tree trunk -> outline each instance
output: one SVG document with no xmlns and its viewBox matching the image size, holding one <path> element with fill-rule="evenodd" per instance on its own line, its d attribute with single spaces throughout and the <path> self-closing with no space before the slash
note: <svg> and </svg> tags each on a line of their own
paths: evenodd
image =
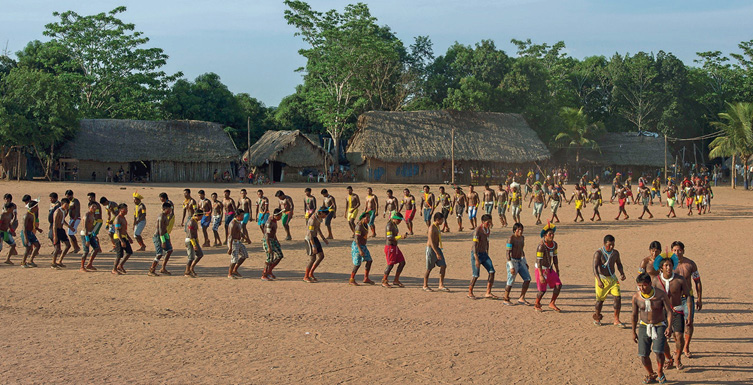
<svg viewBox="0 0 753 385">
<path fill-rule="evenodd" d="M 735 189 L 736 169 L 736 158 L 734 154 L 732 156 L 732 160 L 730 169 L 731 173 L 731 183 L 732 189 Z"/>
<path fill-rule="evenodd" d="M 334 160 L 333 165 L 335 169 L 339 168 L 340 152 L 339 144 L 340 142 L 340 134 L 335 132 L 334 132 L 332 133 L 331 133 L 333 141 L 333 146 L 334 154 L 333 152 Z"/>
<path fill-rule="evenodd" d="M 579 162 L 579 158 L 580 148 L 579 148 L 577 149 L 576 150 L 576 167 L 577 173 L 576 173 L 578 176 L 581 175 L 580 172 Z"/>
</svg>

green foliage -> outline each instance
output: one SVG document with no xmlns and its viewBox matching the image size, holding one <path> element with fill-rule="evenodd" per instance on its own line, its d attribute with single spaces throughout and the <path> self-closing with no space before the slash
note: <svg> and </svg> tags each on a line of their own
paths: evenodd
<svg viewBox="0 0 753 385">
<path fill-rule="evenodd" d="M 722 131 L 723 135 L 714 139 L 709 145 L 710 150 L 709 157 L 714 158 L 727 156 L 740 155 L 745 159 L 753 153 L 753 103 L 739 103 L 727 103 L 727 111 L 719 114 L 719 121 L 712 122 L 712 126 Z"/>
</svg>

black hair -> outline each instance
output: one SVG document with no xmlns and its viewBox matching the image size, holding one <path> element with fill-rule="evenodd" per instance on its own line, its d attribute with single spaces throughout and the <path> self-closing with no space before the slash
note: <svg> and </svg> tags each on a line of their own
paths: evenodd
<svg viewBox="0 0 753 385">
<path fill-rule="evenodd" d="M 608 234 L 604 237 L 603 242 L 604 243 L 610 242 L 614 243 L 615 241 L 614 235 Z"/>
<path fill-rule="evenodd" d="M 668 262 L 672 265 L 672 269 L 674 269 L 674 261 L 670 258 L 665 258 L 667 259 L 662 259 L 660 263 L 660 269 L 664 264 Z"/>
<path fill-rule="evenodd" d="M 309 187 L 305 188 L 304 192 L 309 193 L 312 191 L 311 188 L 307 188 Z M 246 191 L 242 189 L 241 191 Z"/>
<path fill-rule="evenodd" d="M 229 194 L 231 191 L 227 189 L 222 192 L 227 193 Z"/>
<path fill-rule="evenodd" d="M 236 210 L 235 214 L 236 218 L 238 216 L 242 216 L 246 213 L 243 210 L 239 209 L 237 210 Z"/>
<path fill-rule="evenodd" d="M 639 274 L 636 279 L 636 283 L 648 283 L 650 284 L 652 279 L 650 275 L 649 274 L 644 272 Z"/>
<path fill-rule="evenodd" d="M 257 193 L 263 193 L 263 190 L 259 189 L 258 191 L 257 189 Z"/>
<path fill-rule="evenodd" d="M 89 197 L 96 197 L 96 194 L 94 192 L 90 192 L 86 195 Z"/>
<path fill-rule="evenodd" d="M 274 196 L 277 197 L 284 196 L 284 192 L 282 190 L 278 190 L 275 194 Z"/>
<path fill-rule="evenodd" d="M 209 195 L 211 196 L 217 196 L 217 194 L 218 193 L 214 192 Z"/>
<path fill-rule="evenodd" d="M 346 190 L 352 190 L 353 189 L 352 186 L 348 186 L 347 185 Z"/>
<path fill-rule="evenodd" d="M 444 191 L 445 190 L 444 186 L 440 186 L 439 189 L 439 190 Z"/>
<path fill-rule="evenodd" d="M 6 203 L 5 202 L 4 207 L 6 210 L 8 209 L 11 209 L 13 206 L 13 204 L 11 203 Z"/>
<path fill-rule="evenodd" d="M 70 190 L 66 190 L 65 193 L 66 196 L 73 195 L 74 195 L 72 190 L 68 189 Z"/>
<path fill-rule="evenodd" d="M 652 241 L 650 244 L 649 249 L 653 249 L 660 250 L 662 249 L 661 243 L 658 241 Z"/>
<path fill-rule="evenodd" d="M 421 188 L 431 188 L 427 185 L 425 185 Z"/>
<path fill-rule="evenodd" d="M 166 202 L 162 204 L 162 209 L 164 210 L 168 208 L 172 208 L 172 204 L 171 206 L 170 203 Z"/>
<path fill-rule="evenodd" d="M 684 250 L 684 246 L 683 242 L 679 241 L 675 241 L 671 244 L 671 248 L 674 249 L 674 247 L 679 246 L 681 250 L 685 251 Z"/>
<path fill-rule="evenodd" d="M 185 191 L 183 192 L 186 192 L 190 194 L 191 192 L 191 190 L 187 188 L 183 190 Z"/>
<path fill-rule="evenodd" d="M 517 222 L 513 225 L 512 229 L 513 233 L 517 231 L 519 229 L 524 229 L 524 227 L 522 223 Z"/>
<path fill-rule="evenodd" d="M 100 204 L 107 204 L 109 202 L 107 198 L 103 196 L 100 199 Z"/>
<path fill-rule="evenodd" d="M 394 192 L 390 189 L 389 188 L 386 192 L 390 194 L 391 194 Z"/>
<path fill-rule="evenodd" d="M 240 190 L 240 192 L 245 193 L 247 193 L 247 190 L 244 188 Z"/>
<path fill-rule="evenodd" d="M 27 203 L 31 201 L 31 199 L 30 195 L 26 194 L 21 198 L 22 202 Z"/>
<path fill-rule="evenodd" d="M 492 220 L 492 216 L 489 214 L 484 214 L 483 216 L 482 214 L 481 221 L 483 222 L 490 221 Z"/>
<path fill-rule="evenodd" d="M 159 198 L 164 198 L 166 200 L 168 199 L 168 195 L 165 193 L 163 192 L 159 194 Z"/>
<path fill-rule="evenodd" d="M 323 195 L 326 194 L 328 194 L 328 190 L 326 189 L 322 189 L 320 193 Z M 260 189 L 259 191 L 261 191 Z"/>
<path fill-rule="evenodd" d="M 8 200 L 8 199 L 12 200 L 12 195 L 8 193 L 4 194 L 4 199 Z"/>
<path fill-rule="evenodd" d="M 205 195 L 205 191 L 203 190 L 199 190 L 198 193 L 200 195 Z"/>
<path fill-rule="evenodd" d="M 126 209 L 129 206 L 125 203 L 122 203 L 118 205 L 118 210 Z"/>
<path fill-rule="evenodd" d="M 444 219 L 444 215 L 440 212 L 438 212 L 434 214 L 433 220 L 436 221 L 440 219 Z"/>
<path fill-rule="evenodd" d="M 55 192 L 53 192 L 49 194 L 50 199 L 51 198 L 55 198 L 56 199 L 58 198 L 58 194 Z"/>
</svg>

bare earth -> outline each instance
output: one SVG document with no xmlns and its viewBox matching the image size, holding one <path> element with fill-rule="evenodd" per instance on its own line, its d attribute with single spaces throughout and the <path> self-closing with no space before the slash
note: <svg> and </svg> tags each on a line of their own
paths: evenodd
<svg viewBox="0 0 753 385">
<path fill-rule="evenodd" d="M 301 209 L 304 185 L 263 186 L 270 198 L 279 187 L 293 197 L 298 208 L 292 223 L 294 240 L 281 241 L 285 257 L 278 267 L 276 283 L 259 280 L 264 260 L 258 227 L 248 226 L 254 242 L 249 248 L 250 259 L 241 267 L 242 280 L 226 279 L 229 258 L 225 249 L 210 248 L 197 268 L 198 280 L 181 276 L 186 259 L 179 213 L 173 235 L 176 250 L 169 264 L 174 276 L 146 277 L 146 272 L 153 255 L 151 242 L 159 192 L 165 191 L 179 207 L 185 185 L 113 185 L 78 183 L 1 182 L 2 192 L 11 192 L 18 203 L 24 193 L 42 197 L 42 227 L 46 229 L 47 193 L 72 188 L 83 202 L 89 190 L 132 206 L 131 194 L 137 189 L 146 198 L 148 226 L 144 232 L 149 251 L 135 254 L 127 264 L 128 276 L 111 276 L 113 256 L 103 235 L 103 253 L 95 262 L 98 272 L 77 272 L 78 255 L 67 256 L 65 271 L 48 269 L 52 247 L 44 235 L 38 269 L 22 269 L 16 256 L 16 266 L 0 265 L 0 323 L 3 327 L 0 355 L 0 382 L 5 383 L 356 383 L 539 383 L 566 384 L 640 383 L 644 375 L 629 329 L 592 325 L 594 294 L 591 258 L 607 232 L 616 236 L 628 278 L 623 284 L 623 322 L 630 323 L 630 303 L 638 264 L 653 239 L 667 246 L 676 239 L 686 243 L 686 255 L 698 264 L 704 286 L 704 308 L 697 316 L 692 359 L 685 359 L 686 371 L 668 371 L 670 382 L 696 384 L 753 383 L 753 302 L 750 297 L 750 230 L 753 226 L 753 194 L 718 186 L 710 215 L 688 217 L 679 207 L 677 219 L 666 219 L 666 207 L 652 206 L 656 219 L 639 221 L 640 205 L 629 205 L 630 220 L 615 222 L 616 204 L 601 208 L 604 221 L 573 224 L 574 204 L 561 208 L 557 237 L 564 288 L 558 303 L 564 313 L 536 313 L 531 306 L 504 307 L 500 301 L 466 299 L 470 269 L 470 242 L 468 230 L 459 234 L 453 219 L 451 233 L 443 236 L 451 293 L 421 291 L 421 280 L 425 267 L 425 227 L 418 216 L 415 236 L 399 243 L 407 259 L 402 289 L 347 285 L 351 263 L 349 230 L 342 216 L 333 221 L 336 240 L 325 246 L 326 257 L 317 274 L 322 282 L 310 285 L 301 281 L 307 259 L 303 244 L 304 222 Z M 503 295 L 505 276 L 504 243 L 512 230 L 500 227 L 495 214 L 490 253 L 498 272 L 495 294 Z M 368 240 L 374 263 L 371 277 L 378 282 L 386 263 L 382 252 L 385 219 L 377 219 L 377 239 Z M 527 235 L 526 251 L 531 262 L 539 236 L 529 208 L 522 213 Z M 191 185 L 193 191 L 221 192 L 228 187 L 237 200 L 241 185 Z M 335 196 L 344 215 L 345 185 L 326 185 Z M 373 185 L 382 204 L 387 187 L 401 195 L 402 186 Z M 483 272 L 475 294 L 482 294 L 487 275 Z M 611 301 L 605 303 L 605 321 L 611 320 Z M 364 199 L 366 184 L 356 184 L 356 192 Z M 320 204 L 321 184 L 311 185 Z M 258 186 L 245 186 L 253 197 Z M 433 272 L 431 286 L 436 287 L 437 271 Z M 420 186 L 409 186 L 418 198 Z M 512 295 L 520 293 L 519 277 Z M 535 299 L 535 285 L 527 297 Z M 590 218 L 590 206 L 583 213 Z"/>
</svg>

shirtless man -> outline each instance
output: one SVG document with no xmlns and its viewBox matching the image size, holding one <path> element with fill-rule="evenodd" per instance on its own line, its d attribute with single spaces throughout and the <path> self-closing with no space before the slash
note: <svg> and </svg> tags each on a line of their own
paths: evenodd
<svg viewBox="0 0 753 385">
<path fill-rule="evenodd" d="M 689 288 L 689 294 L 685 305 L 686 309 L 685 313 L 688 320 L 684 333 L 685 339 L 684 353 L 687 358 L 693 358 L 689 348 L 694 329 L 694 318 L 696 311 L 702 311 L 702 285 L 700 275 L 696 263 L 688 258 L 684 257 L 684 244 L 679 241 L 674 241 L 671 246 L 672 251 L 678 258 L 678 263 L 673 272 L 683 277 L 688 284 Z M 695 310 L 689 310 L 694 307 L 695 305 Z"/>
<path fill-rule="evenodd" d="M 501 224 L 504 228 L 508 225 L 506 217 L 506 213 L 508 205 L 509 195 L 507 189 L 501 184 L 499 184 L 498 189 L 496 193 L 496 205 Z"/>
<path fill-rule="evenodd" d="M 519 274 L 523 280 L 523 284 L 520 297 L 517 302 L 528 307 L 530 304 L 525 298 L 531 279 L 529 271 L 529 267 L 525 258 L 525 253 L 524 249 L 525 243 L 525 239 L 523 235 L 524 227 L 521 223 L 515 223 L 512 229 L 513 233 L 509 239 L 506 246 L 507 252 L 507 281 L 503 300 L 503 304 L 508 305 L 512 305 L 510 299 L 510 295 L 516 276 Z"/>
<path fill-rule="evenodd" d="M 594 253 L 592 267 L 596 285 L 595 287 L 596 297 L 595 312 L 593 316 L 594 324 L 598 326 L 602 325 L 601 321 L 603 317 L 601 313 L 604 302 L 607 296 L 611 294 L 614 299 L 614 325 L 625 329 L 625 325 L 619 319 L 621 307 L 621 298 L 620 285 L 615 273 L 615 265 L 620 274 L 620 278 L 623 282 L 626 279 L 620 257 L 620 252 L 614 249 L 615 243 L 615 238 L 609 234 L 604 237 L 603 246 Z"/>
<path fill-rule="evenodd" d="M 60 200 L 61 204 L 53 214 L 53 238 L 54 252 L 51 267 L 55 269 L 64 268 L 63 260 L 71 247 L 70 243 L 64 228 L 69 225 L 64 221 L 69 208 L 70 202 L 66 197 Z M 65 244 L 65 249 L 61 249 L 61 244 Z"/>
<path fill-rule="evenodd" d="M 115 232 L 113 236 L 116 243 L 116 257 L 113 269 L 111 273 L 117 275 L 126 274 L 127 272 L 123 266 L 133 253 L 131 245 L 133 242 L 127 231 L 128 226 L 126 217 L 128 209 L 127 204 L 123 203 L 118 206 L 118 215 L 115 219 L 113 225 Z"/>
<path fill-rule="evenodd" d="M 668 343 L 666 346 L 664 353 L 666 361 L 665 369 L 670 369 L 676 366 L 678 370 L 683 370 L 684 366 L 681 361 L 681 357 L 684 346 L 684 332 L 686 325 L 689 325 L 693 310 L 692 308 L 687 309 L 691 313 L 686 317 L 685 313 L 687 300 L 690 293 L 690 284 L 681 276 L 674 273 L 674 261 L 670 258 L 660 260 L 660 274 L 653 278 L 653 285 L 657 290 L 664 291 L 669 298 L 672 309 L 673 315 L 671 324 L 676 344 L 675 351 L 675 360 L 672 357 Z"/>
<path fill-rule="evenodd" d="M 610 203 L 612 203 L 617 195 L 617 191 L 622 189 L 622 184 L 621 173 L 617 173 L 613 179 L 612 184 L 612 191 L 610 199 Z"/>
<path fill-rule="evenodd" d="M 562 203 L 562 201 L 565 201 L 564 191 L 560 185 L 556 185 L 552 190 L 552 194 L 548 197 L 547 204 L 551 206 L 552 216 L 549 222 L 555 223 L 559 223 L 560 221 L 557 214 L 558 210 Z"/>
<path fill-rule="evenodd" d="M 411 194 L 409 189 L 405 188 L 404 191 L 404 196 L 398 209 L 398 213 L 402 213 L 403 208 L 405 207 L 405 213 L 404 217 L 405 223 L 408 229 L 408 235 L 414 235 L 413 230 L 413 220 L 415 216 L 417 209 L 415 203 L 415 197 Z"/>
<path fill-rule="evenodd" d="M 171 233 L 174 226 L 175 220 L 175 208 L 174 204 L 168 197 L 167 193 L 163 192 L 159 194 L 159 199 L 161 203 L 167 203 L 171 206 L 171 210 L 170 214 L 168 218 L 167 229 L 167 234 Z"/>
<path fill-rule="evenodd" d="M 3 207 L 4 210 L 0 216 L 0 250 L 2 250 L 2 244 L 7 243 L 10 247 L 5 264 L 13 265 L 11 257 L 18 254 L 16 250 L 16 245 L 11 230 L 12 223 L 14 215 L 13 212 L 14 206 L 9 203 L 5 203 Z"/>
<path fill-rule="evenodd" d="M 235 213 L 237 209 L 235 201 L 230 197 L 230 190 L 224 190 L 224 195 L 222 203 L 224 219 L 224 223 L 225 237 L 223 244 L 230 246 L 228 242 L 229 232 L 229 227 L 230 223 L 235 217 Z"/>
<path fill-rule="evenodd" d="M 581 187 L 580 185 L 576 183 L 574 191 L 568 203 L 569 205 L 574 199 L 575 201 L 576 216 L 573 222 L 578 222 L 578 218 L 580 218 L 580 221 L 583 222 L 584 218 L 582 214 L 582 209 L 585 208 L 586 202 L 586 194 L 584 190 L 585 186 Z"/>
<path fill-rule="evenodd" d="M 597 221 L 601 221 L 601 217 L 600 214 L 599 209 L 603 203 L 603 199 L 601 190 L 598 183 L 594 182 L 591 184 L 592 190 L 589 195 L 588 200 L 592 203 L 593 207 L 593 216 L 589 219 L 593 222 L 596 217 L 598 217 Z"/>
<path fill-rule="evenodd" d="M 242 238 L 245 243 L 250 244 L 251 242 L 248 231 L 247 225 L 251 218 L 253 212 L 252 207 L 252 202 L 250 198 L 248 198 L 246 189 L 241 189 L 240 192 L 241 197 L 238 202 L 238 207 L 244 211 L 244 216 L 242 222 Z"/>
<path fill-rule="evenodd" d="M 38 202 L 35 200 L 31 200 L 26 204 L 27 211 L 23 218 L 23 224 L 21 236 L 23 246 L 25 247 L 25 252 L 23 258 L 22 266 L 26 268 L 32 268 L 38 266 L 34 263 L 34 259 L 39 253 L 41 246 L 37 238 L 35 233 L 41 233 L 42 232 L 37 221 L 38 215 Z"/>
<path fill-rule="evenodd" d="M 488 274 L 487 289 L 484 298 L 493 299 L 499 299 L 496 295 L 492 294 L 492 288 L 494 283 L 495 271 L 492 261 L 488 254 L 489 248 L 489 240 L 490 230 L 492 226 L 492 217 L 488 213 L 481 216 L 481 225 L 474 229 L 472 235 L 471 263 L 472 271 L 472 276 L 469 287 L 469 291 L 467 297 L 471 299 L 476 299 L 473 290 L 480 275 L 480 267 L 483 266 L 486 270 Z"/>
<path fill-rule="evenodd" d="M 557 312 L 562 311 L 556 306 L 555 302 L 561 290 L 562 284 L 559 277 L 560 273 L 557 253 L 558 245 L 554 240 L 556 228 L 553 224 L 549 223 L 542 229 L 541 234 L 542 242 L 537 246 L 537 261 L 535 265 L 535 275 L 538 292 L 535 307 L 535 311 L 542 312 L 541 301 L 548 287 L 553 289 L 552 299 L 549 304 L 550 308 Z"/>
<path fill-rule="evenodd" d="M 422 209 L 423 218 L 427 228 L 431 226 L 432 222 L 432 217 L 434 210 L 436 206 L 436 199 L 434 194 L 430 192 L 430 187 L 426 184 L 423 188 L 423 192 L 420 205 Z"/>
<path fill-rule="evenodd" d="M 654 198 L 658 198 L 660 205 L 664 206 L 663 205 L 661 198 L 661 192 L 662 194 L 661 185 L 661 180 L 659 176 L 653 178 L 652 182 L 651 193 L 651 204 L 653 204 L 653 200 Z"/>
<path fill-rule="evenodd" d="M 153 238 L 153 243 L 155 247 L 156 256 L 152 263 L 147 276 L 159 276 L 155 271 L 163 256 L 165 257 L 160 272 L 161 274 L 170 275 L 172 274 L 167 271 L 166 266 L 173 251 L 173 247 L 171 243 L 170 234 L 167 230 L 168 223 L 173 207 L 168 203 L 166 202 L 162 204 L 162 212 L 158 215 Z"/>
<path fill-rule="evenodd" d="M 347 192 L 347 202 L 346 211 L 344 217 L 348 220 L 348 224 L 351 230 L 353 236 L 355 232 L 355 223 L 358 217 L 358 210 L 360 206 L 360 199 L 358 195 L 354 193 L 352 188 L 353 187 L 349 186 L 346 188 Z"/>
<path fill-rule="evenodd" d="M 81 237 L 83 252 L 81 260 L 81 266 L 80 271 L 85 272 L 92 271 L 96 271 L 96 269 L 93 265 L 93 261 L 97 254 L 101 252 L 98 236 L 93 233 L 95 222 L 95 212 L 97 208 L 96 202 L 89 202 L 88 207 L 83 220 L 83 228 L 81 233 Z M 87 256 L 89 259 L 86 265 Z"/>
<path fill-rule="evenodd" d="M 304 218 L 307 219 L 316 212 L 317 208 L 317 204 L 316 199 L 311 193 L 311 188 L 305 188 L 304 193 L 305 194 L 303 202 Z"/>
<path fill-rule="evenodd" d="M 75 198 L 72 190 L 68 190 L 65 192 L 65 196 L 70 202 L 68 213 L 68 236 L 73 249 L 73 254 L 77 254 L 81 251 L 81 247 L 78 244 L 76 230 L 81 221 L 81 206 L 79 200 Z"/>
<path fill-rule="evenodd" d="M 515 223 L 521 223 L 520 215 L 523 199 L 522 195 L 520 194 L 518 185 L 512 185 L 512 191 L 509 198 L 509 204 L 514 224 Z"/>
<path fill-rule="evenodd" d="M 452 205 L 457 217 L 458 229 L 459 232 L 463 231 L 462 220 L 463 216 L 465 212 L 465 208 L 467 205 L 467 197 L 460 186 L 455 187 L 456 192 L 453 201 Z"/>
<path fill-rule="evenodd" d="M 651 277 L 645 273 L 641 273 L 636 280 L 639 291 L 634 294 L 632 300 L 632 327 L 633 339 L 638 345 L 638 354 L 647 373 L 644 383 L 651 383 L 657 380 L 661 383 L 666 383 L 666 378 L 664 374 L 664 353 L 667 337 L 671 336 L 672 310 L 669 299 L 664 291 L 654 289 L 651 283 Z M 657 363 L 657 372 L 654 372 L 650 356 L 650 351 L 654 352 Z M 669 314 L 669 323 L 665 317 L 665 314 Z M 640 319 L 640 327 L 638 325 Z"/>
<path fill-rule="evenodd" d="M 440 271 L 438 291 L 442 291 L 449 292 L 449 289 L 445 287 L 444 282 L 447 264 L 442 249 L 441 230 L 444 220 L 442 213 L 435 213 L 433 219 L 433 224 L 428 228 L 426 254 L 426 270 L 424 275 L 423 290 L 429 292 L 433 291 L 428 285 L 430 274 L 434 267 L 439 267 Z"/>
<path fill-rule="evenodd" d="M 104 208 L 108 215 L 105 224 L 112 246 L 111 252 L 114 252 L 116 248 L 116 243 L 114 237 L 115 229 L 113 225 L 114 221 L 118 214 L 118 204 L 115 202 L 109 200 L 105 197 L 103 195 L 100 199 L 100 203 Z"/>
<path fill-rule="evenodd" d="M 490 188 L 489 183 L 485 183 L 485 188 L 483 192 L 483 207 L 486 214 L 492 215 L 495 204 L 496 199 L 496 195 L 494 191 Z"/>
<path fill-rule="evenodd" d="M 642 260 L 639 265 L 639 273 L 647 273 L 653 277 L 657 276 L 660 272 L 654 268 L 654 264 L 656 259 L 661 253 L 662 247 L 660 241 L 652 241 L 649 247 L 649 255 Z"/>
<path fill-rule="evenodd" d="M 687 212 L 688 217 L 693 215 L 693 203 L 695 202 L 696 196 L 696 190 L 691 186 L 687 187 L 686 186 L 684 190 L 686 198 L 686 202 L 685 202 L 688 209 L 688 214 Z"/>
<path fill-rule="evenodd" d="M 273 211 L 271 218 L 264 223 L 264 237 L 262 241 L 262 245 L 266 255 L 265 267 L 261 279 L 265 281 L 270 281 L 276 279 L 276 277 L 273 273 L 273 269 L 277 266 L 284 256 L 281 249 L 279 242 L 276 236 L 278 227 L 277 222 L 282 218 L 282 210 L 278 208 Z"/>
<path fill-rule="evenodd" d="M 145 251 L 146 247 L 144 243 L 141 235 L 146 225 L 146 208 L 143 202 L 144 197 L 134 191 L 133 195 L 135 208 L 134 215 L 134 222 L 133 226 L 135 238 L 140 247 L 137 251 Z"/>
<path fill-rule="evenodd" d="M 452 201 L 449 194 L 446 193 L 444 186 L 440 186 L 439 189 L 440 193 L 436 203 L 435 208 L 440 208 L 441 213 L 443 217 L 442 226 L 441 232 L 450 232 L 448 221 L 450 215 L 452 211 Z"/>
<path fill-rule="evenodd" d="M 264 196 L 263 190 L 259 189 L 257 192 L 257 199 L 255 208 L 256 212 L 257 223 L 263 236 L 265 233 L 265 227 L 266 223 L 269 219 L 270 214 L 269 211 L 269 199 Z"/>
<path fill-rule="evenodd" d="M 651 201 L 651 191 L 648 187 L 644 185 L 645 186 L 639 187 L 639 188 L 635 198 L 634 203 L 636 203 L 640 200 L 643 206 L 643 210 L 641 214 L 637 219 L 643 219 L 643 216 L 647 213 L 650 215 L 649 219 L 653 219 L 653 215 L 649 209 L 649 205 Z"/>
<path fill-rule="evenodd" d="M 615 220 L 619 220 L 620 216 L 624 213 L 625 220 L 630 219 L 625 209 L 625 205 L 629 199 L 627 195 L 627 189 L 618 183 L 617 188 L 615 195 L 618 200 L 619 208 L 618 214 Z"/>
<path fill-rule="evenodd" d="M 187 217 L 190 221 L 192 217 L 193 219 L 193 214 L 196 210 L 198 206 L 196 201 L 191 195 L 191 189 L 184 189 L 183 194 L 184 196 L 184 200 L 182 205 L 183 209 L 183 213 L 182 218 L 180 224 L 181 228 L 185 226 L 185 220 Z"/>
<path fill-rule="evenodd" d="M 368 225 L 370 216 L 368 211 L 361 214 L 356 225 L 356 229 L 353 241 L 351 247 L 351 254 L 353 265 L 349 281 L 349 285 L 358 286 L 355 279 L 358 270 L 363 262 L 366 262 L 363 282 L 367 284 L 374 284 L 374 282 L 368 278 L 372 263 L 372 259 L 369 251 L 366 245 L 369 229 L 369 225 Z M 368 197 L 367 199 L 367 207 L 368 205 Z"/>
<path fill-rule="evenodd" d="M 187 253 L 187 262 L 184 276 L 192 278 L 198 277 L 195 271 L 195 267 L 202 258 L 203 256 L 203 252 L 199 243 L 198 233 L 199 221 L 203 216 L 203 212 L 200 208 L 193 212 L 191 217 L 184 227 L 186 234 L 185 244 Z"/>
<path fill-rule="evenodd" d="M 474 187 L 471 183 L 469 186 L 469 191 L 467 201 L 468 199 L 468 214 L 470 223 L 473 228 L 477 228 L 477 218 L 478 208 L 480 204 L 480 198 L 477 192 L 474 191 Z"/>
<path fill-rule="evenodd" d="M 219 229 L 223 221 L 223 206 L 222 202 L 218 200 L 218 196 L 215 192 L 211 194 L 212 216 L 212 222 L 213 220 L 212 228 L 214 240 L 213 247 L 217 247 L 222 246 L 222 242 L 221 238 L 219 234 Z"/>
<path fill-rule="evenodd" d="M 393 195 L 393 191 L 389 188 L 386 192 L 387 196 L 385 201 L 385 205 L 383 214 L 383 218 L 388 218 L 398 210 L 399 204 L 398 199 Z"/>
<path fill-rule="evenodd" d="M 321 193 L 323 197 L 323 208 L 326 208 L 328 213 L 324 220 L 324 223 L 327 229 L 328 233 L 326 239 L 334 239 L 332 234 L 331 223 L 332 219 L 336 218 L 336 213 L 337 207 L 336 202 L 334 196 L 330 195 L 326 189 L 322 189 Z"/>
<path fill-rule="evenodd" d="M 56 192 L 49 193 L 50 208 L 48 212 L 48 221 L 49 225 L 48 230 L 48 238 L 54 245 L 54 216 L 60 207 L 61 203 Z M 53 253 L 54 256 L 54 250 Z"/>
<path fill-rule="evenodd" d="M 310 259 L 306 268 L 305 275 L 302 281 L 309 283 L 314 283 L 319 281 L 313 274 L 324 258 L 324 254 L 323 249 L 319 240 L 319 235 L 326 244 L 328 244 L 328 240 L 324 236 L 321 230 L 321 221 L 330 213 L 327 208 L 322 208 L 317 211 L 317 215 L 311 216 L 307 221 L 307 235 L 304 237 L 307 245 L 307 254 L 309 255 Z"/>
<path fill-rule="evenodd" d="M 233 279 L 237 279 L 242 277 L 238 272 L 239 268 L 248 257 L 247 251 L 245 245 L 241 242 L 242 238 L 242 229 L 241 224 L 245 213 L 242 210 L 238 209 L 233 213 L 234 216 L 229 224 L 230 237 L 229 238 L 227 254 L 231 256 L 231 261 L 228 273 L 228 278 Z"/>
<path fill-rule="evenodd" d="M 371 187 L 367 187 L 367 194 L 365 204 L 364 212 L 368 213 L 369 217 L 368 226 L 371 231 L 371 236 L 376 238 L 375 225 L 375 219 L 377 215 L 379 208 L 378 198 L 374 195 Z"/>
<path fill-rule="evenodd" d="M 212 202 L 208 199 L 206 199 L 205 190 L 199 190 L 198 193 L 199 197 L 198 206 L 202 211 L 203 215 L 200 221 L 200 224 L 204 238 L 204 242 L 201 247 L 210 247 L 210 241 L 208 233 L 208 229 L 212 222 Z"/>
<path fill-rule="evenodd" d="M 286 236 L 285 240 L 292 240 L 289 224 L 292 219 L 294 212 L 294 205 L 293 201 L 291 197 L 284 194 L 283 190 L 278 190 L 275 194 L 275 196 L 278 200 L 278 206 L 282 211 L 281 222 L 286 232 Z"/>
<path fill-rule="evenodd" d="M 17 205 L 13 201 L 12 194 L 6 193 L 4 196 L 5 203 L 10 205 L 12 212 L 12 218 L 10 227 L 10 231 L 11 235 L 16 236 L 16 230 L 18 227 L 19 222 L 18 221 L 18 214 Z M 30 201 L 30 195 L 29 198 Z"/>
<path fill-rule="evenodd" d="M 669 211 L 667 215 L 668 219 L 671 216 L 673 219 L 676 215 L 674 208 L 676 204 L 677 200 L 677 189 L 675 184 L 670 179 L 667 186 L 664 191 L 667 195 L 667 206 L 669 207 Z"/>
<path fill-rule="evenodd" d="M 98 236 L 100 230 L 103 225 L 103 221 L 102 208 L 101 204 L 96 200 L 96 194 L 93 192 L 89 192 L 87 195 L 89 200 L 89 204 L 93 203 L 95 207 L 94 212 L 94 222 L 95 220 L 94 226 L 92 230 L 92 235 Z"/>
<path fill-rule="evenodd" d="M 386 225 L 386 244 L 384 250 L 387 264 L 382 281 L 381 286 L 387 288 L 393 287 L 389 283 L 389 276 L 394 265 L 398 265 L 393 282 L 393 284 L 401 288 L 405 286 L 400 282 L 399 278 L 405 265 L 405 259 L 398 246 L 398 241 L 403 237 L 399 235 L 399 231 L 398 226 L 403 218 L 399 212 L 395 212 L 391 216 Z M 404 237 L 408 236 L 407 232 Z"/>
<path fill-rule="evenodd" d="M 545 200 L 544 193 L 539 182 L 533 185 L 533 191 L 531 197 L 528 204 L 529 209 L 533 202 L 534 206 L 533 214 L 536 218 L 536 225 L 541 225 L 541 217 Z"/>
</svg>

